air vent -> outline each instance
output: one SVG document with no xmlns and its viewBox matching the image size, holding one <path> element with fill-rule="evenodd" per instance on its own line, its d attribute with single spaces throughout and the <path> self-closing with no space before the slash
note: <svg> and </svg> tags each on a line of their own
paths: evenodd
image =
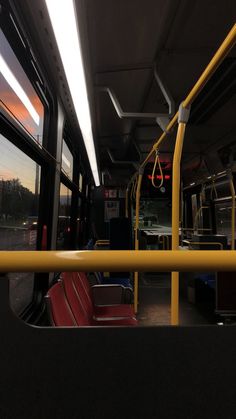
<svg viewBox="0 0 236 419">
<path fill-rule="evenodd" d="M 203 90 L 199 95 L 192 106 L 191 115 L 189 123 L 196 125 L 205 123 L 211 116 L 230 100 L 232 96 L 236 94 L 236 58 L 230 57 L 226 58 L 206 85 Z"/>
</svg>

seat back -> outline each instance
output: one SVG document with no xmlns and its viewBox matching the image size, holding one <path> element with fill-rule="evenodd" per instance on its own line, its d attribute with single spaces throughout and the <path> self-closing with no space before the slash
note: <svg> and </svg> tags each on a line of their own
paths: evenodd
<svg viewBox="0 0 236 419">
<path fill-rule="evenodd" d="M 62 275 L 62 279 L 65 292 L 67 298 L 71 309 L 76 320 L 78 326 L 87 326 L 92 324 L 92 317 L 93 313 L 90 308 L 87 302 L 87 296 L 86 296 L 83 288 L 78 285 L 76 287 L 77 277 L 77 272 L 64 272 Z"/>
<path fill-rule="evenodd" d="M 46 299 L 52 322 L 56 326 L 77 326 L 76 321 L 69 304 L 66 297 L 62 283 L 59 282 L 54 285 L 50 289 L 47 294 Z"/>
</svg>

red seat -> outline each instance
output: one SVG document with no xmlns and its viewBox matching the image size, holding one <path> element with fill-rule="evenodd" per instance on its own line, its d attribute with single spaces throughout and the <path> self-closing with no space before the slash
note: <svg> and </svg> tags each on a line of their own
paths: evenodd
<svg viewBox="0 0 236 419">
<path fill-rule="evenodd" d="M 62 276 L 65 293 L 78 326 L 93 325 L 136 325 L 137 321 L 135 318 L 134 313 L 130 306 L 126 307 L 126 305 L 99 307 L 94 307 L 92 299 L 92 294 L 86 275 L 82 275 L 75 272 L 65 272 Z"/>
<path fill-rule="evenodd" d="M 76 320 L 73 314 L 69 304 L 65 295 L 63 286 L 61 282 L 54 284 L 48 292 L 47 297 L 47 305 L 49 310 L 52 323 L 56 326 L 77 326 Z"/>
<path fill-rule="evenodd" d="M 100 319 L 104 317 L 124 317 L 135 318 L 134 310 L 132 306 L 128 304 L 111 305 L 101 306 L 95 306 L 93 302 L 93 298 L 90 285 L 89 284 L 86 273 L 82 272 L 77 273 L 73 273 L 73 280 L 77 289 L 79 293 L 84 291 L 86 302 L 92 307 L 93 313 L 93 317 Z"/>
</svg>

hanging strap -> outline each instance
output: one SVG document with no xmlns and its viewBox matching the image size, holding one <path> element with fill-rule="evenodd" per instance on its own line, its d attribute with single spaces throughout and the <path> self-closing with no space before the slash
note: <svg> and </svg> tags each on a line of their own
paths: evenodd
<svg viewBox="0 0 236 419">
<path fill-rule="evenodd" d="M 152 177 L 152 184 L 154 188 L 161 188 L 163 184 L 163 174 L 160 162 L 158 151 L 156 149 L 156 156 L 153 168 Z M 156 167 L 158 163 L 158 166 L 161 177 L 160 184 L 158 185 L 155 184 L 155 177 Z"/>
</svg>

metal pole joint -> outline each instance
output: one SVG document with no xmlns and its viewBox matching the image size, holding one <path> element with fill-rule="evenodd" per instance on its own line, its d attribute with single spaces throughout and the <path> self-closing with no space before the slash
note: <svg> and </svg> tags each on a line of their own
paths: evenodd
<svg viewBox="0 0 236 419">
<path fill-rule="evenodd" d="M 191 105 L 185 108 L 183 105 L 183 102 L 182 102 L 179 107 L 178 118 L 178 123 L 184 123 L 186 124 L 188 122 L 190 114 L 191 106 Z"/>
</svg>

